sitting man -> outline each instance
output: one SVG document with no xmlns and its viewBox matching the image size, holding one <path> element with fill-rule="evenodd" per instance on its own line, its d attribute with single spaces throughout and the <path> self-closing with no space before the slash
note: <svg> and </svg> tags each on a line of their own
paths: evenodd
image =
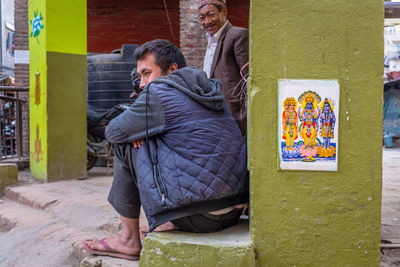
<svg viewBox="0 0 400 267">
<path fill-rule="evenodd" d="M 137 258 L 141 250 L 141 244 L 139 236 L 139 212 L 142 204 L 149 223 L 150 232 L 158 226 L 170 221 L 181 230 L 193 232 L 209 232 L 221 230 L 237 223 L 243 209 L 241 204 L 248 202 L 248 176 L 246 166 L 246 150 L 245 143 L 240 131 L 225 102 L 219 81 L 207 78 L 205 72 L 192 67 L 186 67 L 185 57 L 176 46 L 166 40 L 153 40 L 136 49 L 137 71 L 141 79 L 140 87 L 144 89 L 135 102 L 119 116 L 112 120 L 106 130 L 106 138 L 114 145 L 115 155 L 113 184 L 109 194 L 108 200 L 121 217 L 122 232 L 119 236 L 88 242 L 83 248 L 91 253 L 133 259 Z"/>
</svg>

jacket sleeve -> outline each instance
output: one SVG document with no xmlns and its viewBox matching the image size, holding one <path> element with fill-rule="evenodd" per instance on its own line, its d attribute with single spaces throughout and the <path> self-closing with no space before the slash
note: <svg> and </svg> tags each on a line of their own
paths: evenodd
<svg viewBox="0 0 400 267">
<path fill-rule="evenodd" d="M 105 134 L 106 139 L 111 143 L 119 144 L 136 141 L 146 137 L 146 101 L 147 103 L 147 117 L 148 135 L 150 136 L 162 133 L 165 127 L 165 117 L 163 108 L 159 98 L 149 86 L 148 89 L 139 95 L 138 99 L 126 110 L 122 114 L 110 121 L 110 122 L 106 129 Z M 145 100 L 147 95 L 147 101 Z"/>
<path fill-rule="evenodd" d="M 237 35 L 234 42 L 234 55 L 236 60 L 235 60 L 239 69 L 240 70 L 249 60 L 249 33 L 247 29 L 241 29 L 237 34 Z"/>
</svg>

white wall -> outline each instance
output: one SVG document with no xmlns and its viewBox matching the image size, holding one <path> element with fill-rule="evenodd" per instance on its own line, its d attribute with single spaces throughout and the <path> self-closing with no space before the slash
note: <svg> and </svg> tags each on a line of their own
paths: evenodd
<svg viewBox="0 0 400 267">
<path fill-rule="evenodd" d="M 1 72 L 14 76 L 14 56 L 11 50 L 7 48 L 7 42 L 9 33 L 14 31 L 14 0 L 1 0 L 1 56 L 2 60 L 1 63 L 3 67 Z"/>
</svg>

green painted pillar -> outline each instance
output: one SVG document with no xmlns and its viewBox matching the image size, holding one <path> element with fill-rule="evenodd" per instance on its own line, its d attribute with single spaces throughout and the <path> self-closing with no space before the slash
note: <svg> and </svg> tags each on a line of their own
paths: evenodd
<svg viewBox="0 0 400 267">
<path fill-rule="evenodd" d="M 249 167 L 251 174 L 251 237 L 255 246 L 258 266 L 380 266 L 380 222 L 382 159 L 383 36 L 384 22 L 384 9 L 382 0 L 295 1 L 291 0 L 252 0 L 250 23 L 250 63 L 251 74 L 249 88 Z M 282 170 L 280 163 L 280 119 L 282 115 L 279 111 L 278 84 L 281 79 L 308 80 L 337 80 L 340 90 L 337 139 L 340 145 L 337 155 L 337 171 Z"/>
<path fill-rule="evenodd" d="M 67 1 L 45 0 L 31 0 L 29 4 L 29 38 L 30 60 L 30 166 L 32 174 L 37 178 L 48 181 L 86 177 L 86 44 L 86 1 L 73 0 Z"/>
</svg>

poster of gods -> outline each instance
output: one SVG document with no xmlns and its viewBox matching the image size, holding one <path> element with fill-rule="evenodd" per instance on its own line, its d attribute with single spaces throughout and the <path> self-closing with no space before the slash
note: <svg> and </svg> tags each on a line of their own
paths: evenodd
<svg viewBox="0 0 400 267">
<path fill-rule="evenodd" d="M 284 170 L 308 170 L 337 171 L 339 140 L 338 132 L 339 124 L 339 98 L 340 90 L 338 81 L 334 80 L 279 80 L 279 133 L 278 133 L 280 161 L 280 168 Z"/>
</svg>

